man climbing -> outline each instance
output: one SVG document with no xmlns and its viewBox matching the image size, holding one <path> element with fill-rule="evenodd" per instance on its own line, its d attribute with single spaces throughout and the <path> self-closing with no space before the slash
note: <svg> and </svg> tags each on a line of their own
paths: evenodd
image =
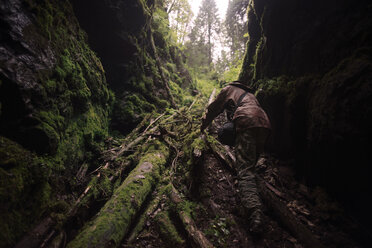
<svg viewBox="0 0 372 248">
<path fill-rule="evenodd" d="M 271 125 L 266 113 L 260 106 L 255 96 L 251 93 L 252 91 L 250 88 L 237 81 L 235 81 L 224 87 L 214 101 L 208 106 L 206 115 L 202 120 L 201 131 L 203 132 L 213 119 L 225 110 L 234 123 L 236 132 L 235 149 L 236 162 L 235 166 L 238 173 L 238 187 L 242 203 L 247 213 L 249 219 L 250 229 L 251 232 L 258 233 L 262 231 L 262 204 L 257 189 L 255 174 L 255 167 L 259 154 L 263 151 L 265 143 L 271 129 Z M 235 107 L 240 100 L 239 106 Z"/>
</svg>

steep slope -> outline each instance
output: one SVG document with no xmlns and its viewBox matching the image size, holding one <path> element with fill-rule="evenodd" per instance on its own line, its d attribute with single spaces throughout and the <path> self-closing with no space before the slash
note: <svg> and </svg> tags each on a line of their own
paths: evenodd
<svg viewBox="0 0 372 248">
<path fill-rule="evenodd" d="M 372 123 L 372 66 L 371 61 L 372 21 L 370 13 L 372 6 L 368 1 L 294 1 L 288 0 L 279 2 L 262 0 L 250 0 L 248 15 L 249 21 L 248 29 L 249 41 L 240 79 L 258 89 L 263 89 L 258 94 L 259 99 L 271 118 L 274 130 L 270 146 L 271 151 L 284 158 L 295 158 L 295 165 L 298 176 L 303 178 L 312 185 L 323 185 L 335 196 L 342 200 L 359 219 L 367 223 L 371 218 L 371 203 L 367 203 L 365 199 L 372 191 L 370 180 L 371 169 L 369 165 L 372 161 L 370 140 L 372 136 L 370 127 Z"/>
</svg>

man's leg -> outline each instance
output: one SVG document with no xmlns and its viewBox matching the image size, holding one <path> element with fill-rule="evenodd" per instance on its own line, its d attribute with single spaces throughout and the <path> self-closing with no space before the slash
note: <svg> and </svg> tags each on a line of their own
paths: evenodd
<svg viewBox="0 0 372 248">
<path fill-rule="evenodd" d="M 261 228 L 262 222 L 262 204 L 260 198 L 258 194 L 255 175 L 256 152 L 256 139 L 254 130 L 249 129 L 237 133 L 236 144 L 235 148 L 236 160 L 236 167 L 238 174 L 238 186 L 240 193 L 241 201 L 244 207 L 248 212 L 250 224 L 251 231 L 257 232 Z"/>
</svg>

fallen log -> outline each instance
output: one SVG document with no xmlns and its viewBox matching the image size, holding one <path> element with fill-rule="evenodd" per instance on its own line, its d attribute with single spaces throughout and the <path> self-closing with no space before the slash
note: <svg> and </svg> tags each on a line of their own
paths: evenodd
<svg viewBox="0 0 372 248">
<path fill-rule="evenodd" d="M 182 208 L 183 202 L 183 201 L 177 190 L 172 186 L 172 190 L 170 194 L 170 197 L 172 201 L 177 207 L 177 211 L 178 215 L 182 222 L 187 233 L 189 237 L 198 247 L 203 248 L 211 248 L 215 247 L 212 244 L 205 236 L 197 227 L 190 215 L 190 214 L 185 211 L 186 210 Z"/>
<path fill-rule="evenodd" d="M 122 184 L 115 191 L 110 199 L 99 212 L 95 218 L 83 227 L 81 232 L 66 246 L 70 248 L 81 247 L 117 247 L 128 232 L 131 224 L 136 214 L 140 209 L 146 198 L 151 192 L 153 187 L 160 177 L 159 173 L 161 169 L 165 164 L 169 153 L 168 148 L 163 144 L 158 142 L 155 144 L 156 150 L 151 150 L 146 153 L 137 166 L 128 176 Z"/>
<path fill-rule="evenodd" d="M 234 169 L 235 160 L 235 156 L 222 145 L 219 141 L 215 139 L 211 136 L 206 136 L 206 134 L 205 134 L 201 136 L 205 142 L 212 151 L 215 157 L 219 160 L 221 160 L 226 167 L 231 173 L 236 174 L 235 167 Z"/>
<path fill-rule="evenodd" d="M 168 247 L 171 247 L 184 246 L 186 242 L 185 241 L 179 234 L 176 228 L 169 215 L 168 211 L 162 211 L 158 213 L 157 213 L 155 217 L 154 218 L 155 225 L 158 230 L 160 238 L 166 243 Z"/>
<path fill-rule="evenodd" d="M 138 235 L 143 229 L 145 225 L 146 222 L 153 213 L 158 207 L 159 203 L 161 199 L 162 194 L 158 194 L 156 198 L 151 201 L 149 205 L 146 209 L 145 211 L 140 217 L 137 223 L 133 229 L 132 229 L 128 238 L 127 239 L 127 243 L 130 244 L 134 242 Z"/>
<path fill-rule="evenodd" d="M 127 151 L 133 147 L 137 145 L 150 135 L 159 129 L 159 125 L 157 125 L 150 129 L 146 128 L 146 132 L 142 132 L 137 138 L 128 144 L 122 144 L 121 147 L 120 152 L 119 150 L 115 156 L 114 156 L 112 160 L 114 160 L 121 156 L 123 153 Z M 167 121 L 172 118 L 178 113 L 176 112 L 170 116 L 163 121 Z M 165 115 L 163 114 L 159 116 L 162 117 Z M 156 120 L 157 122 L 160 118 Z M 153 124 L 152 122 L 151 126 Z"/>
</svg>

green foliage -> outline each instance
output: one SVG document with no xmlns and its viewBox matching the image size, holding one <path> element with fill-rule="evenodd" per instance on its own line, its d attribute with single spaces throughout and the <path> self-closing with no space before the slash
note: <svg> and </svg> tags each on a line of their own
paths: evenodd
<svg viewBox="0 0 372 248">
<path fill-rule="evenodd" d="M 170 38 L 169 25 L 168 15 L 167 14 L 163 9 L 159 8 L 155 8 L 153 12 L 153 21 L 152 23 L 154 31 L 160 33 L 164 39 L 168 40 Z"/>
<path fill-rule="evenodd" d="M 190 4 L 187 0 L 175 0 L 177 1 L 165 0 L 165 4 L 167 7 L 167 13 L 168 13 L 171 25 L 171 29 L 174 33 L 175 32 L 177 43 L 180 45 L 182 45 L 187 34 L 190 22 L 191 22 L 193 15 Z"/>
<path fill-rule="evenodd" d="M 183 102 L 183 98 L 185 94 L 184 92 L 179 85 L 172 81 L 170 81 L 168 82 L 172 93 L 176 98 L 178 102 Z"/>
<path fill-rule="evenodd" d="M 206 79 L 200 79 L 196 80 L 196 87 L 202 94 L 204 96 L 208 98 L 211 94 L 214 88 L 219 89 L 221 88 L 221 85 L 216 81 L 214 81 Z"/>
<path fill-rule="evenodd" d="M 225 82 L 229 82 L 238 80 L 238 79 L 243 62 L 243 59 L 239 59 L 237 63 L 231 63 L 228 69 L 223 74 L 223 79 Z"/>
<path fill-rule="evenodd" d="M 216 217 L 212 222 L 209 227 L 205 232 L 205 233 L 218 243 L 220 247 L 226 247 L 226 243 L 227 239 L 230 234 L 229 227 L 228 219 L 217 216 Z"/>
</svg>

